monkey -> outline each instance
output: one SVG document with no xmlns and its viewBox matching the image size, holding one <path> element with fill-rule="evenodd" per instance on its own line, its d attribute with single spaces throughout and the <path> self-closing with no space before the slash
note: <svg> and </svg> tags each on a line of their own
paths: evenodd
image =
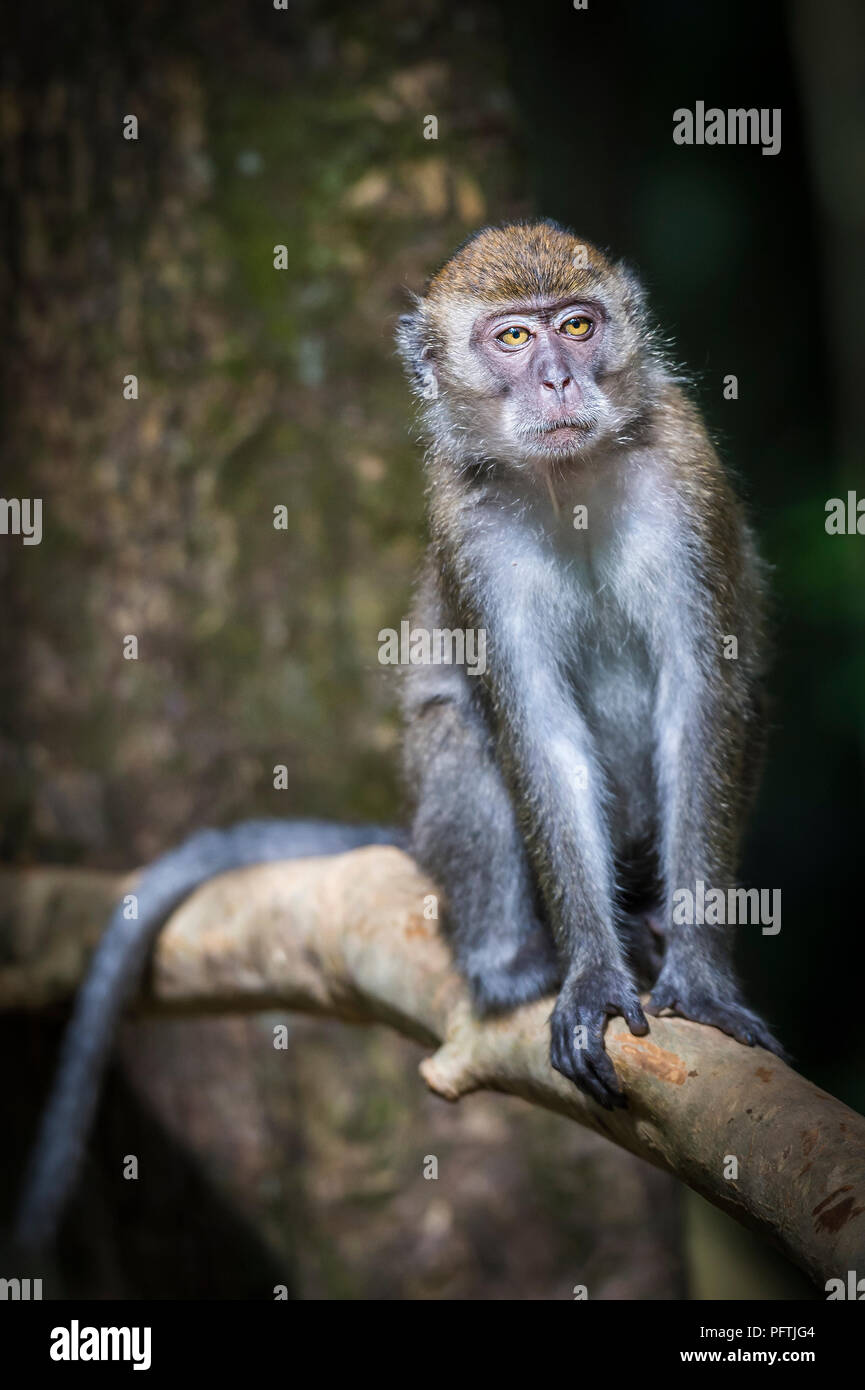
<svg viewBox="0 0 865 1390">
<path fill-rule="evenodd" d="M 447 937 L 478 1014 L 491 1017 L 555 993 L 550 1025 L 550 1063 L 606 1110 L 627 1102 L 603 1040 L 608 1017 L 621 1015 L 636 1036 L 647 1033 L 649 1015 L 669 1010 L 780 1054 L 780 1045 L 741 997 L 727 928 L 684 928 L 673 923 L 673 893 L 698 880 L 722 889 L 734 883 L 741 837 L 759 777 L 764 741 L 765 573 L 749 526 L 696 409 L 667 360 L 637 275 L 551 220 L 484 227 L 460 246 L 399 321 L 396 343 L 419 403 L 428 497 L 429 544 L 415 601 L 415 624 L 427 629 L 479 629 L 487 634 L 489 660 L 476 675 L 455 664 L 411 664 L 402 675 L 403 768 L 411 805 L 410 828 L 344 826 L 316 821 L 263 821 L 199 832 L 146 868 L 137 889 L 138 916 L 129 920 L 122 904 L 113 912 L 77 998 L 27 1174 L 15 1225 L 18 1245 L 35 1250 L 51 1245 L 76 1182 L 117 1023 L 141 980 L 154 940 L 171 911 L 200 884 L 223 871 L 258 862 L 341 852 L 370 843 L 406 848 L 443 890 Z M 739 659 L 723 659 L 722 638 L 737 636 Z M 653 990 L 645 1011 L 638 989 Z"/>
<path fill-rule="evenodd" d="M 404 682 L 404 766 L 414 797 L 410 846 L 417 861 L 443 887 L 452 949 L 479 1013 L 495 1015 L 557 990 L 551 1021 L 551 1065 L 607 1110 L 627 1102 L 603 1042 L 607 1019 L 618 1014 L 636 1036 L 648 1032 L 647 1015 L 668 1010 L 782 1055 L 781 1046 L 744 1000 L 734 971 L 729 928 L 677 925 L 673 894 L 699 881 L 723 891 L 734 884 L 743 829 L 757 788 L 765 746 L 766 574 L 747 520 L 695 406 L 671 366 L 636 273 L 552 221 L 489 227 L 469 238 L 437 273 L 397 328 L 399 349 L 420 405 L 428 485 L 429 549 L 416 601 L 417 627 L 485 630 L 489 663 L 482 679 L 453 664 L 410 666 Z M 723 642 L 736 635 L 739 658 L 725 660 Z M 637 988 L 653 990 L 645 1012 Z"/>
</svg>

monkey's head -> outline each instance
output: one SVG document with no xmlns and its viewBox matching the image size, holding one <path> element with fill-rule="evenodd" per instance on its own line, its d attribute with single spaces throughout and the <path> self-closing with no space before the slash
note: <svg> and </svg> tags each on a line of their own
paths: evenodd
<svg viewBox="0 0 865 1390">
<path fill-rule="evenodd" d="M 631 432 L 655 390 L 662 367 L 647 325 L 641 287 L 627 267 L 612 264 L 595 248 L 552 221 L 487 227 L 472 236 L 434 276 L 412 313 L 399 320 L 398 344 L 416 393 L 426 404 L 426 424 L 433 439 L 460 459 L 472 456 L 490 459 L 526 471 L 581 458 L 604 442 Z"/>
</svg>

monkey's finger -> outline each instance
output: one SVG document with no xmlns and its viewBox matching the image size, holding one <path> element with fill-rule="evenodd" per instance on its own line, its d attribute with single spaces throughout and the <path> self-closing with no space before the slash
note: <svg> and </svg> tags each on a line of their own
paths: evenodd
<svg viewBox="0 0 865 1390">
<path fill-rule="evenodd" d="M 730 1019 L 732 1026 L 726 1027 L 722 1021 L 716 1025 L 750 1046 L 760 1046 L 776 1055 L 783 1060 L 788 1060 L 788 1055 L 760 1018 L 744 1006 L 732 1007 L 722 1012 Z M 742 1037 L 738 1036 L 741 1029 Z"/>
<path fill-rule="evenodd" d="M 624 1001 L 620 1007 L 610 1011 L 615 1015 L 620 1013 L 625 1020 L 632 1034 L 638 1036 L 645 1036 L 649 1031 L 649 1025 L 641 1003 L 638 999 L 630 1000 Z"/>
<path fill-rule="evenodd" d="M 624 1107 L 627 1103 L 622 1091 L 607 1084 L 605 1080 L 597 1075 L 591 1064 L 591 1059 L 581 1054 L 577 1059 L 571 1060 L 566 1067 L 556 1067 L 565 1075 L 582 1091 L 593 1099 L 606 1110 Z"/>
<path fill-rule="evenodd" d="M 577 1045 L 574 1036 L 574 1027 L 560 1019 L 553 1018 L 550 1053 L 551 1065 L 604 1108 L 611 1109 L 625 1103 L 617 1078 L 604 1050 L 601 1030 L 604 1020 L 602 1016 L 593 1020 L 593 1041 L 582 1047 Z M 609 1067 L 609 1071 L 604 1070 L 604 1063 Z"/>
<path fill-rule="evenodd" d="M 583 1073 L 584 1081 L 581 1087 L 606 1109 L 610 1110 L 627 1108 L 627 1098 L 622 1090 L 608 1085 L 594 1073 L 588 1062 Z"/>
<path fill-rule="evenodd" d="M 669 1009 L 679 1013 L 680 1011 L 674 998 L 666 993 L 661 993 L 654 991 L 651 996 L 645 1007 L 645 1013 L 652 1017 L 660 1016 L 665 1009 Z"/>
<path fill-rule="evenodd" d="M 739 1041 L 749 1046 L 760 1046 L 786 1061 L 786 1052 L 758 1017 L 742 1007 L 742 1009 L 723 1011 L 725 1021 L 719 1020 L 715 1026 L 728 1033 Z"/>
<path fill-rule="evenodd" d="M 757 1040 L 758 1045 L 777 1056 L 781 1060 L 788 1063 L 792 1061 L 791 1054 L 784 1048 L 767 1028 L 761 1026 Z"/>
<path fill-rule="evenodd" d="M 618 1108 L 627 1108 L 627 1101 L 623 1092 L 609 1088 L 593 1074 L 590 1068 L 585 1069 L 581 1088 L 605 1109 L 611 1111 Z"/>
<path fill-rule="evenodd" d="M 626 1100 L 620 1081 L 610 1058 L 604 1046 L 603 1031 L 606 1021 L 605 1016 L 598 1021 L 598 1027 L 590 1032 L 590 1040 L 588 1046 L 580 1050 L 584 1068 L 605 1090 L 612 1106 L 626 1106 Z"/>
<path fill-rule="evenodd" d="M 698 1000 L 684 1000 L 668 991 L 656 992 L 647 1006 L 647 1013 L 656 1017 L 663 1008 L 668 1008 L 678 1015 L 692 1021 L 715 1027 L 745 1046 L 759 1045 L 783 1060 L 787 1060 L 786 1052 L 758 1017 L 742 1004 L 725 1004 L 710 998 L 702 998 Z"/>
</svg>

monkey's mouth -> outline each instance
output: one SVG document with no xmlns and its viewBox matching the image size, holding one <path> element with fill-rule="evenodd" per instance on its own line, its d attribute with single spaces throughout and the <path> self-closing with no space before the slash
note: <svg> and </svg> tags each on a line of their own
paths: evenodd
<svg viewBox="0 0 865 1390">
<path fill-rule="evenodd" d="M 554 434 L 560 431 L 574 431 L 589 432 L 594 428 L 597 422 L 594 417 L 580 416 L 573 416 L 538 424 L 535 428 L 534 433 L 540 436 Z"/>
<path fill-rule="evenodd" d="M 536 442 L 549 446 L 556 446 L 586 438 L 595 430 L 598 422 L 595 417 L 569 417 L 537 425 L 532 433 Z"/>
</svg>

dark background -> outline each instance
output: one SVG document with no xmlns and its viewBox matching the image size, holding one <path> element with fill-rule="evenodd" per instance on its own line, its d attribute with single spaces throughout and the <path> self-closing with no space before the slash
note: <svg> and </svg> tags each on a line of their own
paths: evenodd
<svg viewBox="0 0 865 1390">
<path fill-rule="evenodd" d="M 825 500 L 865 486 L 862 465 L 865 347 L 865 13 L 855 0 L 696 6 L 686 0 L 536 4 L 294 0 L 281 12 L 267 0 L 60 6 L 37 2 L 20 9 L 2 45 L 4 400 L 2 495 L 44 498 L 43 545 L 0 536 L 0 844 L 7 863 L 130 867 L 199 826 L 259 814 L 390 820 L 400 815 L 394 692 L 376 660 L 376 633 L 404 616 L 422 541 L 422 483 L 407 393 L 393 353 L 392 328 L 407 296 L 472 228 L 532 213 L 555 217 L 636 265 L 752 513 L 774 573 L 776 654 L 769 767 L 748 847 L 745 881 L 783 890 L 782 934 L 743 930 L 741 962 L 750 990 L 803 1071 L 854 1107 L 865 1107 L 862 1034 L 854 1007 L 864 969 L 859 874 L 863 824 L 864 538 L 825 535 Z M 804 1288 L 759 1246 L 644 1166 L 561 1120 L 485 1096 L 445 1111 L 416 1082 L 417 1050 L 393 1037 L 296 1020 L 293 1050 L 274 1054 L 265 1020 L 127 1024 L 80 1201 L 61 1242 L 60 1273 L 70 1291 L 129 1297 L 263 1297 L 280 1281 L 302 1298 L 567 1298 L 578 1281 L 600 1298 L 798 1295 Z M 7 1203 L 48 1077 L 61 1015 L 0 1022 L 2 1085 L 11 1138 L 0 1161 Z M 672 111 L 706 105 L 782 108 L 782 148 L 674 146 Z M 143 1154 L 140 1182 L 119 1182 L 117 1153 Z M 425 1153 L 440 1156 L 439 1182 L 420 1178 Z M 124 634 L 139 634 L 141 660 L 122 660 Z M 273 764 L 288 765 L 290 789 L 272 790 Z M 122 399 L 126 373 L 139 374 L 140 400 Z M 126 113 L 139 117 L 138 142 L 121 138 Z M 273 270 L 274 244 L 288 245 L 289 270 Z M 425 115 L 439 117 L 438 141 L 421 138 Z M 723 400 L 723 377 L 738 376 L 739 400 Z M 271 526 L 278 503 L 290 509 L 289 531 Z"/>
</svg>

